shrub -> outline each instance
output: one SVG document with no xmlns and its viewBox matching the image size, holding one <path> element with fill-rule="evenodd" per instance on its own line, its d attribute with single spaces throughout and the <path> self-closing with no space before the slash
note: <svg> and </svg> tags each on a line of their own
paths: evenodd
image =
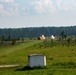
<svg viewBox="0 0 76 75">
<path fill-rule="evenodd" d="M 16 40 L 14 38 L 12 41 L 12 45 L 15 45 L 16 44 Z"/>
</svg>

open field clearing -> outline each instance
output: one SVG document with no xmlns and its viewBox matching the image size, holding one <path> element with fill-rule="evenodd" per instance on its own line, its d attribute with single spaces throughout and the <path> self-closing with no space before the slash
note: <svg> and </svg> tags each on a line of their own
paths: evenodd
<svg viewBox="0 0 76 75">
<path fill-rule="evenodd" d="M 3 65 L 20 65 L 16 67 L 2 68 L 0 68 L 0 75 L 76 75 L 76 46 L 74 45 L 67 46 L 59 45 L 51 46 L 49 47 L 47 43 L 45 47 L 45 45 L 44 41 L 36 40 L 29 40 L 23 43 L 12 46 L 10 46 L 0 47 L 0 63 L 1 67 Z M 31 54 L 42 54 L 46 56 L 47 60 L 46 63 L 47 61 L 47 66 L 44 68 L 29 69 L 26 67 L 28 63 L 28 55 L 30 55 Z"/>
</svg>

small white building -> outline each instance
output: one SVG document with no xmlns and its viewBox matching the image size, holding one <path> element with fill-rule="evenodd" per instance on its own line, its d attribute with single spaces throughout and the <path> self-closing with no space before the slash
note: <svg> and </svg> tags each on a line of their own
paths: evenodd
<svg viewBox="0 0 76 75">
<path fill-rule="evenodd" d="M 42 38 L 45 39 L 45 37 L 46 36 L 42 35 Z"/>
<path fill-rule="evenodd" d="M 31 67 L 37 67 L 41 66 L 42 67 L 46 66 L 46 56 L 42 55 L 32 54 L 33 55 L 29 55 L 28 58 L 28 66 Z"/>
<path fill-rule="evenodd" d="M 56 38 L 52 35 L 51 34 L 51 39 L 55 39 Z"/>
</svg>

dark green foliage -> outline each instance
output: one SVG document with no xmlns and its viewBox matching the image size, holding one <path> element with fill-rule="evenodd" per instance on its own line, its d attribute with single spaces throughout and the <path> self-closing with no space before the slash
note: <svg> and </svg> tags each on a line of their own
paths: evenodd
<svg viewBox="0 0 76 75">
<path fill-rule="evenodd" d="M 5 41 L 6 39 L 6 35 L 2 35 L 2 41 Z"/>
<path fill-rule="evenodd" d="M 63 30 L 61 33 L 62 41 L 64 38 L 64 36 L 65 34 Z"/>
<path fill-rule="evenodd" d="M 13 38 L 22 38 L 23 37 L 24 38 L 24 37 L 33 38 L 33 37 L 38 37 L 42 35 L 45 35 L 45 36 L 51 36 L 52 34 L 56 36 L 59 36 L 62 35 L 62 40 L 64 38 L 66 39 L 67 36 L 76 36 L 76 26 L 71 26 L 71 27 L 30 27 L 30 28 L 17 28 L 15 29 L 16 28 L 12 29 L 11 27 L 10 29 L 0 29 L 0 36 L 4 35 L 5 34 L 8 37 L 10 35 L 12 40 Z M 65 34 L 67 34 L 65 35 Z M 66 36 L 66 35 L 68 35 Z M 9 38 L 10 38 L 10 37 Z"/>
<path fill-rule="evenodd" d="M 66 33 L 64 36 L 64 37 L 66 41 L 67 36 Z"/>
<path fill-rule="evenodd" d="M 62 31 L 61 33 L 61 37 L 63 41 L 65 37 L 65 41 L 67 36 L 64 31 Z"/>
<path fill-rule="evenodd" d="M 9 42 L 11 40 L 11 36 L 9 34 L 8 38 Z"/>
<path fill-rule="evenodd" d="M 11 44 L 14 45 L 16 44 L 16 41 L 17 40 L 13 39 Z"/>
</svg>

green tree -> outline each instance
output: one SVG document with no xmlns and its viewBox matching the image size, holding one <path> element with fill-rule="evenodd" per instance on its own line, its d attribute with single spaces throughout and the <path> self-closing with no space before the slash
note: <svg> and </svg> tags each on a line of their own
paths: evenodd
<svg viewBox="0 0 76 75">
<path fill-rule="evenodd" d="M 62 40 L 63 40 L 65 35 L 64 30 L 63 32 L 62 30 L 61 35 Z"/>
<path fill-rule="evenodd" d="M 64 36 L 64 37 L 66 41 L 67 36 L 66 33 Z"/>
<path fill-rule="evenodd" d="M 2 41 L 5 41 L 6 39 L 6 35 L 2 35 Z"/>
<path fill-rule="evenodd" d="M 12 39 L 12 43 L 10 44 L 15 45 L 16 43 L 16 39 Z"/>
<path fill-rule="evenodd" d="M 10 34 L 8 37 L 9 42 L 11 39 Z"/>
</svg>

